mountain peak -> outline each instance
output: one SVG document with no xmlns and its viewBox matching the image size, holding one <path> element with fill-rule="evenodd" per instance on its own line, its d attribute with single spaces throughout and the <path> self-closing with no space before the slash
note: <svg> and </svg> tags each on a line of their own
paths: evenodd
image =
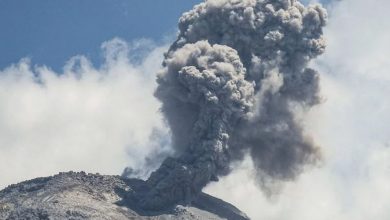
<svg viewBox="0 0 390 220">
<path fill-rule="evenodd" d="M 147 185 L 143 180 L 135 179 L 129 179 L 118 176 L 112 176 L 96 174 L 88 174 L 84 172 L 67 172 L 48 177 L 38 178 L 9 186 L 0 192 L 0 219 L 150 219 L 155 216 L 161 219 L 171 220 L 182 219 L 190 220 L 194 219 L 211 220 L 229 219 L 240 220 L 248 220 L 248 217 L 232 205 L 209 195 L 201 193 L 195 201 L 188 206 L 177 205 L 169 209 L 156 212 L 145 211 L 137 207 L 137 196 L 147 189 Z"/>
</svg>

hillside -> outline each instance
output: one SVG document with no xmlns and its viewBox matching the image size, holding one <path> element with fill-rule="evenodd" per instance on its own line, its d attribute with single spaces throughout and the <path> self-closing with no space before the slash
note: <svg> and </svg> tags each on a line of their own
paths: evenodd
<svg viewBox="0 0 390 220">
<path fill-rule="evenodd" d="M 179 205 L 167 210 L 156 213 L 146 212 L 137 208 L 136 195 L 144 190 L 146 186 L 144 181 L 136 179 L 126 179 L 119 176 L 108 176 L 96 174 L 87 174 L 83 172 L 68 172 L 49 177 L 39 178 L 12 185 L 1 191 L 0 192 L 0 219 L 152 219 L 175 220 L 183 219 L 188 220 L 219 220 L 221 219 L 244 220 L 248 219 L 245 215 L 233 206 L 223 201 L 206 194 L 201 194 L 198 198 L 192 205 L 187 207 Z"/>
</svg>

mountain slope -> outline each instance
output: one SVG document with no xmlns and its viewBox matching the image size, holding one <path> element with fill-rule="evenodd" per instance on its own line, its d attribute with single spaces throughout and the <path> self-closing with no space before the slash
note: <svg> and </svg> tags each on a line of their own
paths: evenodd
<svg viewBox="0 0 390 220">
<path fill-rule="evenodd" d="M 195 202 L 190 206 L 185 207 L 179 205 L 164 211 L 151 213 L 143 211 L 137 208 L 137 194 L 141 194 L 146 188 L 145 182 L 137 179 L 126 179 L 119 176 L 107 176 L 96 174 L 87 174 L 83 172 L 78 173 L 74 172 L 68 172 L 49 177 L 39 178 L 12 185 L 1 191 L 0 192 L 0 219 L 115 219 L 133 219 L 192 220 L 218 220 L 222 219 L 243 220 L 249 219 L 242 212 L 230 204 L 206 194 L 201 194 Z"/>
</svg>

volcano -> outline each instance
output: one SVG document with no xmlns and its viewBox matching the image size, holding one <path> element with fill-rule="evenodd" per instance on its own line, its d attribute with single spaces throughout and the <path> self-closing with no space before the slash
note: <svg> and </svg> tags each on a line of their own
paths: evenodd
<svg viewBox="0 0 390 220">
<path fill-rule="evenodd" d="M 118 220 L 123 219 L 153 219 L 176 220 L 182 219 L 191 220 L 218 220 L 222 219 L 235 220 L 245 220 L 249 219 L 246 215 L 232 205 L 202 192 L 192 204 L 183 206 L 179 204 L 157 212 L 145 211 L 137 206 L 139 196 L 148 191 L 148 187 L 144 180 L 124 178 L 120 176 L 112 176 L 96 174 L 88 174 L 84 172 L 67 172 L 48 177 L 38 178 L 9 186 L 0 192 L 0 219 L 27 219 L 31 220 L 46 219 L 114 219 Z"/>
</svg>

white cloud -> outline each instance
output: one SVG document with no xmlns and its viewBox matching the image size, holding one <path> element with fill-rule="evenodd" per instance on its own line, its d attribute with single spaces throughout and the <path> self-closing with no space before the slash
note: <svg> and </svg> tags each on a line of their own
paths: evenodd
<svg viewBox="0 0 390 220">
<path fill-rule="evenodd" d="M 302 175 L 298 181 L 286 184 L 281 194 L 269 201 L 256 187 L 251 178 L 251 166 L 248 161 L 232 175 L 225 178 L 220 182 L 212 184 L 205 190 L 235 204 L 255 220 L 265 219 L 270 220 L 326 220 L 330 219 L 343 220 L 363 220 L 368 219 L 385 220 L 390 219 L 390 160 L 390 98 L 390 60 L 390 14 L 386 12 L 390 6 L 390 2 L 386 0 L 377 0 L 368 2 L 363 0 L 345 0 L 330 5 L 330 18 L 326 33 L 329 45 L 325 54 L 313 64 L 317 68 L 323 73 L 321 85 L 325 103 L 310 112 L 306 128 L 323 147 L 325 159 L 323 167 L 312 170 Z"/>
<path fill-rule="evenodd" d="M 12 183 L 40 176 L 52 175 L 60 171 L 79 170 L 109 174 L 120 174 L 125 166 L 140 166 L 144 157 L 157 150 L 161 140 L 151 138 L 159 132 L 168 136 L 163 125 L 159 111 L 159 103 L 153 96 L 155 85 L 154 75 L 160 66 L 166 46 L 157 47 L 148 41 L 139 41 L 129 44 L 119 39 L 114 39 L 103 44 L 102 48 L 106 61 L 101 67 L 95 68 L 84 56 L 77 56 L 69 60 L 61 74 L 55 72 L 44 66 L 32 66 L 28 60 L 24 59 L 0 72 L 0 189 Z"/>
</svg>

